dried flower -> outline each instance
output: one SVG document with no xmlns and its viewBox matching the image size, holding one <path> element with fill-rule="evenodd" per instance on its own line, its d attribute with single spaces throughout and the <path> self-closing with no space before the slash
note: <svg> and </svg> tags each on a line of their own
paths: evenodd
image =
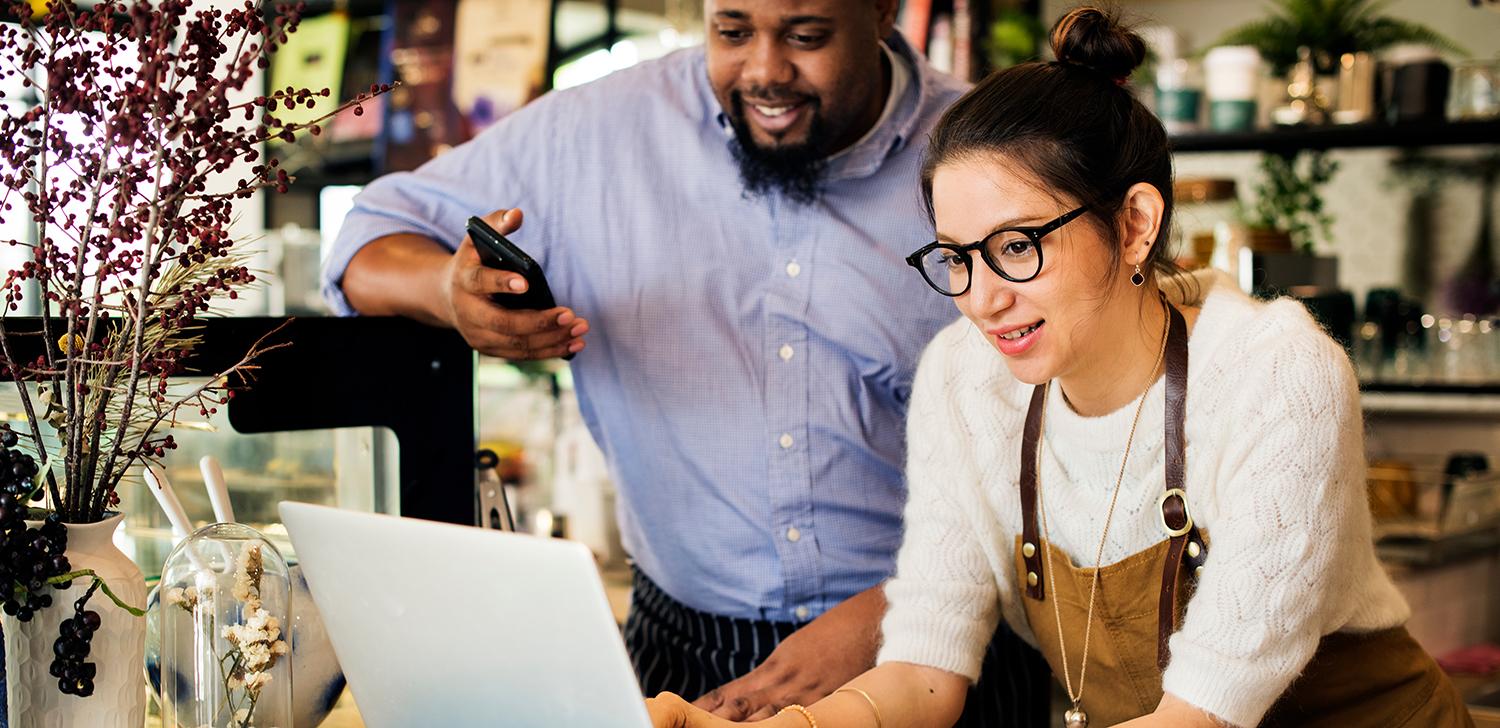
<svg viewBox="0 0 1500 728">
<path fill-rule="evenodd" d="M 289 654 L 289 646 L 283 637 L 280 620 L 265 609 L 261 600 L 261 582 L 265 570 L 260 544 L 246 545 L 237 558 L 231 595 L 241 604 L 242 623 L 223 626 L 221 635 L 233 647 L 220 661 L 225 667 L 225 693 L 237 727 L 247 728 L 261 691 L 272 679 L 272 670 L 283 656 Z M 236 699 L 237 691 L 243 694 Z"/>
<path fill-rule="evenodd" d="M 237 600 L 253 608 L 260 605 L 259 586 L 263 573 L 263 561 L 259 545 L 251 545 L 242 550 L 237 560 L 234 585 L 231 592 L 232 596 Z"/>
<path fill-rule="evenodd" d="M 185 588 L 179 587 L 168 589 L 162 597 L 165 604 L 177 606 L 187 612 L 191 612 L 199 605 L 199 593 L 196 587 L 189 586 Z"/>
</svg>

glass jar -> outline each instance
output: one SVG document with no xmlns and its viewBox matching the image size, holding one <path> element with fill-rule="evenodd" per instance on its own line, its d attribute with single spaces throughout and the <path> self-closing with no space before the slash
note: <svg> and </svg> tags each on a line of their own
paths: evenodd
<svg viewBox="0 0 1500 728">
<path fill-rule="evenodd" d="M 1218 226 L 1235 221 L 1238 201 L 1235 179 L 1226 178 L 1189 178 L 1176 180 L 1173 187 L 1173 194 L 1176 205 L 1176 226 L 1181 235 L 1174 255 L 1178 263 L 1189 269 L 1203 268 L 1212 265 L 1229 271 L 1228 261 L 1224 257 L 1228 251 L 1219 251 L 1217 259 L 1215 231 Z"/>
<path fill-rule="evenodd" d="M 1454 66 L 1454 101 L 1453 116 L 1459 119 L 1471 120 L 1495 118 L 1500 117 L 1500 58 L 1463 61 Z"/>
<path fill-rule="evenodd" d="M 258 532 L 244 525 L 220 523 L 201 528 L 173 549 L 163 569 L 159 618 L 162 725 L 168 728 L 292 728 L 292 678 L 287 635 L 291 588 L 288 566 L 277 549 Z"/>
</svg>

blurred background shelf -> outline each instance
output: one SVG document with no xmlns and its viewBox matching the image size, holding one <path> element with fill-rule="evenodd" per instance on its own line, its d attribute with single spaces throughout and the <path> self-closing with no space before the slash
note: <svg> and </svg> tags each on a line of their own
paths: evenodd
<svg viewBox="0 0 1500 728">
<path fill-rule="evenodd" d="M 1451 415 L 1471 417 L 1500 417 L 1500 386 L 1479 386 L 1473 387 L 1426 385 L 1383 385 L 1378 388 L 1365 388 L 1362 392 L 1361 402 L 1365 411 L 1394 414 Z"/>
<path fill-rule="evenodd" d="M 1367 148 L 1416 148 L 1420 147 L 1500 144 L 1500 119 L 1393 124 L 1375 123 L 1284 128 L 1243 133 L 1206 132 L 1174 135 L 1170 140 L 1175 152 L 1262 152 L 1284 154 L 1307 150 Z"/>
</svg>

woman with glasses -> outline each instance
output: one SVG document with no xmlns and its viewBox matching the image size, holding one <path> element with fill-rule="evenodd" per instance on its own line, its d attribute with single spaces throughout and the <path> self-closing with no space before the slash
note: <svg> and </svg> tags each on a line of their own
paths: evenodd
<svg viewBox="0 0 1500 728">
<path fill-rule="evenodd" d="M 879 666 L 813 706 L 788 706 L 762 725 L 796 728 L 949 727 L 961 711 L 966 687 L 977 678 L 986 641 L 1001 618 L 1045 655 L 1071 700 L 1066 726 L 1471 726 L 1453 685 L 1402 626 L 1410 611 L 1375 557 L 1366 495 L 1359 393 L 1348 358 L 1295 300 L 1252 301 L 1225 279 L 1181 275 L 1164 249 L 1172 213 L 1170 152 L 1162 126 L 1123 85 L 1146 51 L 1140 38 L 1098 10 L 1084 8 L 1063 17 L 1051 35 L 1057 62 L 1024 64 L 992 75 L 951 107 L 932 136 L 922 182 L 939 238 L 907 259 L 937 293 L 952 297 L 963 316 L 930 344 L 918 372 L 908 426 L 909 488 L 905 538 L 891 582 Z M 710 726 L 716 721 L 667 694 L 649 705 L 658 726 Z"/>
</svg>

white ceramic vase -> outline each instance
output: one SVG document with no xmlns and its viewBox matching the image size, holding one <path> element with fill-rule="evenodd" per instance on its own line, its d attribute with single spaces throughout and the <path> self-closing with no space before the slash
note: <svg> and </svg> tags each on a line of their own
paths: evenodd
<svg viewBox="0 0 1500 728">
<path fill-rule="evenodd" d="M 100 614 L 102 625 L 93 636 L 88 661 L 97 665 L 94 694 L 86 698 L 60 693 L 58 680 L 48 673 L 61 621 L 74 615 L 74 602 L 86 592 L 92 581 L 86 578 L 75 580 L 68 590 L 53 591 L 53 604 L 24 623 L 6 615 L 3 620 L 9 728 L 140 728 L 144 722 L 146 692 L 141 678 L 146 622 L 118 607 L 100 589 L 90 598 L 87 608 Z M 67 526 L 67 557 L 73 570 L 93 569 L 127 605 L 144 607 L 146 592 L 142 571 L 111 542 L 114 533 L 124 520 L 118 513 L 98 523 Z"/>
</svg>

